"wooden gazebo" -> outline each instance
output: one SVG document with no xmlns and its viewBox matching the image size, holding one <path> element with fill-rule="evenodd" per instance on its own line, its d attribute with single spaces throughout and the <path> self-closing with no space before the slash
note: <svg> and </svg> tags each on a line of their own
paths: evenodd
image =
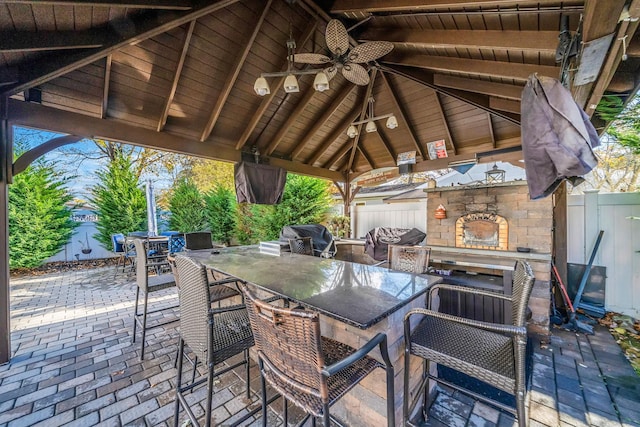
<svg viewBox="0 0 640 427">
<path fill-rule="evenodd" d="M 347 183 L 363 172 L 396 165 L 398 153 L 416 151 L 415 172 L 446 168 L 453 161 L 520 160 L 520 94 L 527 78 L 531 73 L 562 79 L 598 130 L 607 126 L 594 112 L 604 94 L 614 94 L 626 102 L 637 90 L 640 47 L 636 35 L 640 14 L 640 0 L 333 0 L 217 0 L 0 0 L 0 243 L 0 364 L 10 358 L 7 184 L 35 158 L 59 146 L 92 137 L 232 162 L 258 154 L 264 162 L 295 172 Z M 287 71 L 287 40 L 294 39 L 297 52 L 326 53 L 325 28 L 330 19 L 339 19 L 348 30 L 350 47 L 369 41 L 389 41 L 394 47 L 390 54 L 364 64 L 369 73 L 369 85 L 355 85 L 338 72 L 325 92 L 313 90 L 314 75 L 298 74 L 299 92 L 287 93 L 282 88 L 285 76 L 268 77 L 271 92 L 261 97 L 254 90 L 254 83 L 261 74 Z M 67 135 L 44 143 L 13 162 L 12 126 L 24 126 L 57 132 Z M 367 133 L 362 125 L 354 139 L 346 135 L 351 123 L 368 118 L 371 98 L 377 115 L 394 114 L 398 127 L 388 130 L 380 120 L 376 131 Z M 443 140 L 449 157 L 430 160 L 427 143 Z M 320 68 L 295 63 L 295 71 Z M 568 41 L 568 49 L 559 48 L 559 40 Z"/>
</svg>

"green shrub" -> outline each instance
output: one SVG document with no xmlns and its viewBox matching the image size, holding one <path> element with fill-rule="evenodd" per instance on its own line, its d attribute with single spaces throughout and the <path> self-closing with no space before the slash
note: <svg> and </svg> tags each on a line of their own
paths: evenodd
<svg viewBox="0 0 640 427">
<path fill-rule="evenodd" d="M 181 179 L 174 185 L 169 198 L 169 209 L 171 213 L 169 224 L 171 229 L 185 233 L 206 230 L 205 203 L 202 195 L 192 180 L 188 179 Z"/>
<path fill-rule="evenodd" d="M 33 267 L 40 265 L 44 260 L 56 254 L 69 240 L 74 230 L 79 224 L 71 220 L 71 211 L 65 204 L 72 199 L 65 186 L 67 180 L 55 170 L 55 163 L 40 161 L 33 164 L 14 177 L 13 184 L 9 186 L 9 234 L 10 268 Z"/>
<path fill-rule="evenodd" d="M 233 237 L 236 226 L 236 207 L 235 196 L 232 190 L 219 184 L 212 190 L 204 196 L 207 222 L 212 233 L 212 237 L 214 241 L 230 245 Z"/>
<path fill-rule="evenodd" d="M 112 249 L 111 235 L 117 233 L 126 234 L 135 231 L 146 230 L 146 200 L 144 191 L 138 187 L 138 179 L 133 169 L 133 162 L 131 156 L 118 150 L 113 159 L 101 170 L 96 173 L 100 182 L 91 188 L 92 197 L 91 201 L 98 216 L 96 226 L 98 233 L 95 237 L 105 249 Z"/>
</svg>

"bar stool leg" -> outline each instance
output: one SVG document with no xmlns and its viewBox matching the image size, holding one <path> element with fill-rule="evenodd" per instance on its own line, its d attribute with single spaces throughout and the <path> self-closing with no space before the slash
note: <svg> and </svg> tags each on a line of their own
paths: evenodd
<svg viewBox="0 0 640 427">
<path fill-rule="evenodd" d="M 176 396 L 175 401 L 174 423 L 174 427 L 178 426 L 179 419 L 180 401 L 177 395 L 180 392 L 182 376 L 183 361 L 184 341 L 181 337 L 179 340 L 178 349 L 177 372 Z"/>
<path fill-rule="evenodd" d="M 134 309 L 133 329 L 133 333 L 132 342 L 135 343 L 136 341 L 136 331 L 137 327 L 138 309 L 139 295 L 140 289 L 136 285 L 136 295 Z"/>
<path fill-rule="evenodd" d="M 262 412 L 262 426 L 267 427 L 267 402 L 266 383 L 265 379 L 262 373 L 263 369 L 263 363 L 261 359 L 259 359 L 259 367 L 261 375 L 261 390 Z M 285 424 L 286 426 L 286 419 Z"/>
<path fill-rule="evenodd" d="M 147 327 L 147 321 L 148 299 L 148 292 L 144 292 L 144 299 L 143 310 L 144 310 L 142 314 L 143 317 L 142 326 L 141 349 L 141 353 L 140 360 L 144 360 L 145 346 L 146 333 Z"/>
<path fill-rule="evenodd" d="M 250 400 L 250 366 L 249 351 L 248 349 L 244 351 L 244 356 L 246 367 L 246 398 Z"/>
</svg>

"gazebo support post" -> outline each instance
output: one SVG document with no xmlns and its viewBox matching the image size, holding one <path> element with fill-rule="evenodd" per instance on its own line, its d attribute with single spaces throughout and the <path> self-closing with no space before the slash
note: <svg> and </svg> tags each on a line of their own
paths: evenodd
<svg viewBox="0 0 640 427">
<path fill-rule="evenodd" d="M 10 291 L 9 287 L 10 283 L 9 272 L 9 250 L 8 235 L 9 231 L 8 216 L 8 186 L 11 181 L 12 173 L 12 162 L 13 158 L 12 139 L 10 128 L 7 118 L 7 110 L 8 106 L 6 97 L 0 97 L 0 364 L 8 362 L 10 358 L 11 349 L 10 336 Z"/>
</svg>

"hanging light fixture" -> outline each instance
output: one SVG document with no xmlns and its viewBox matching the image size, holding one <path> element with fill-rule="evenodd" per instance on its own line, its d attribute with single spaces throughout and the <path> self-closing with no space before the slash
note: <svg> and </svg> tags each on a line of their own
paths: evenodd
<svg viewBox="0 0 640 427">
<path fill-rule="evenodd" d="M 292 74 L 288 74 L 284 82 L 284 91 L 287 93 L 294 93 L 299 92 L 299 86 L 296 77 Z"/>
<path fill-rule="evenodd" d="M 323 71 L 321 71 L 316 74 L 313 85 L 315 90 L 319 92 L 323 92 L 329 89 L 329 80 L 327 74 Z"/>
<path fill-rule="evenodd" d="M 370 97 L 368 101 L 369 102 L 368 111 L 368 117 L 365 119 L 351 123 L 347 131 L 347 135 L 351 138 L 355 138 L 358 134 L 357 127 L 355 126 L 366 123 L 365 130 L 368 133 L 377 132 L 377 126 L 374 122 L 378 120 L 387 119 L 386 123 L 386 127 L 390 129 L 394 129 L 398 127 L 398 122 L 396 117 L 392 113 L 379 116 L 374 116 L 373 105 L 375 101 L 373 97 Z"/>
<path fill-rule="evenodd" d="M 257 78 L 255 83 L 254 86 L 254 91 L 260 96 L 264 96 L 270 94 L 270 89 L 268 83 L 265 78 L 261 76 Z"/>
</svg>

